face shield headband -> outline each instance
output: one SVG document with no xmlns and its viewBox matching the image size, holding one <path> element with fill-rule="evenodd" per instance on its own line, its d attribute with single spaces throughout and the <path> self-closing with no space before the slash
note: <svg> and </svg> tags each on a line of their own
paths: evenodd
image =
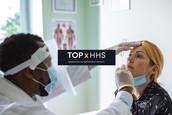
<svg viewBox="0 0 172 115">
<path fill-rule="evenodd" d="M 47 51 L 47 47 L 45 44 L 45 46 L 40 48 L 32 55 L 30 59 L 24 62 L 9 70 L 8 70 L 5 72 L 4 73 L 5 77 L 7 75 L 12 75 L 18 72 L 19 72 L 27 67 L 28 67 L 32 70 L 36 70 L 34 69 L 49 56 L 50 56 L 50 54 L 48 50 Z"/>
</svg>

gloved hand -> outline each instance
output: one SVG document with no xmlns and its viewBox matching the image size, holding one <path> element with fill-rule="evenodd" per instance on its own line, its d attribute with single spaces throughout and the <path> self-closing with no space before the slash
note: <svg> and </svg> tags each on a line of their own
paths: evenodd
<svg viewBox="0 0 172 115">
<path fill-rule="evenodd" d="M 141 45 L 141 41 L 132 41 L 134 42 L 129 42 L 121 43 L 117 45 L 115 45 L 111 47 L 106 49 L 107 50 L 116 50 L 116 54 L 117 56 L 120 52 L 125 51 L 132 49 L 132 47 L 140 46 Z"/>
<path fill-rule="evenodd" d="M 133 89 L 134 89 L 134 85 L 132 84 L 134 84 L 133 77 L 130 71 L 128 71 L 125 65 L 122 65 L 121 68 L 118 68 L 116 69 L 115 82 L 118 89 L 118 91 L 123 88 L 125 87 L 129 87 Z"/>
<path fill-rule="evenodd" d="M 133 48 L 133 47 L 140 46 L 141 45 L 141 41 L 132 41 L 134 42 L 129 42 L 121 43 L 117 45 L 115 45 L 109 48 L 104 49 L 107 50 L 116 50 L 116 54 L 117 56 L 120 52 L 129 50 Z M 91 70 L 97 66 L 98 65 L 90 65 L 88 66 L 89 70 Z"/>
</svg>

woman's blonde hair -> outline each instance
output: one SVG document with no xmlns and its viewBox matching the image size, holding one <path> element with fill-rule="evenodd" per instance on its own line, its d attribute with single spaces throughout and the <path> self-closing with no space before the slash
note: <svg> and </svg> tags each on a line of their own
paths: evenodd
<svg viewBox="0 0 172 115">
<path fill-rule="evenodd" d="M 162 84 L 157 82 L 158 77 L 161 75 L 164 64 L 164 58 L 162 53 L 160 49 L 153 43 L 149 41 L 145 40 L 143 41 L 142 42 L 142 46 L 146 52 L 151 61 L 151 62 L 153 65 L 157 65 L 159 68 L 157 72 L 153 75 L 152 74 L 151 79 L 158 83 L 159 85 L 163 85 Z"/>
</svg>

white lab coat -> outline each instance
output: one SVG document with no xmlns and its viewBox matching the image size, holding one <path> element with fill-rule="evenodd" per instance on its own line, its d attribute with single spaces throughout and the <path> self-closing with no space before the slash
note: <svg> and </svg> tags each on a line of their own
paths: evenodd
<svg viewBox="0 0 172 115">
<path fill-rule="evenodd" d="M 116 100 L 105 109 L 96 114 L 97 115 L 131 115 L 131 113 L 128 106 L 127 105 L 127 104 L 118 99 L 119 100 Z"/>
<path fill-rule="evenodd" d="M 43 104 L 37 101 L 35 101 L 27 94 L 22 90 L 13 84 L 9 81 L 4 78 L 1 77 L 0 80 L 0 115 L 55 115 L 47 109 L 45 108 Z"/>
<path fill-rule="evenodd" d="M 43 104 L 39 101 L 40 99 L 38 96 L 35 102 L 28 94 L 27 94 L 22 90 L 4 78 L 0 78 L 0 115 L 55 115 L 49 111 L 49 110 L 45 108 Z M 74 66 L 72 67 L 68 67 L 67 71 L 74 86 L 78 85 L 82 83 L 91 78 L 89 71 L 88 66 Z M 129 113 L 129 109 L 127 105 L 120 100 L 116 100 L 115 102 L 111 104 L 108 108 L 98 114 L 99 115 L 128 115 Z M 49 100 L 59 95 L 65 91 L 61 84 L 57 84 L 56 87 L 53 92 L 49 96 L 42 98 L 43 103 L 44 102 Z"/>
</svg>

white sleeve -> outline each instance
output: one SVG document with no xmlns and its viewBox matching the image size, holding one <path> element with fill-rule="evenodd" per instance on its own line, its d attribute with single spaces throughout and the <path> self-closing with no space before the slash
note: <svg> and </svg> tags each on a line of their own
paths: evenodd
<svg viewBox="0 0 172 115">
<path fill-rule="evenodd" d="M 122 91 L 118 92 L 118 93 L 115 100 L 114 101 L 114 102 L 105 109 L 96 114 L 97 115 L 131 115 L 130 109 L 133 99 L 130 93 L 129 93 L 125 91 Z"/>
<path fill-rule="evenodd" d="M 122 101 L 127 104 L 129 108 L 131 108 L 133 100 L 133 98 L 131 94 L 129 92 L 125 91 L 119 91 L 116 96 L 116 99 L 118 99 Z"/>
</svg>

